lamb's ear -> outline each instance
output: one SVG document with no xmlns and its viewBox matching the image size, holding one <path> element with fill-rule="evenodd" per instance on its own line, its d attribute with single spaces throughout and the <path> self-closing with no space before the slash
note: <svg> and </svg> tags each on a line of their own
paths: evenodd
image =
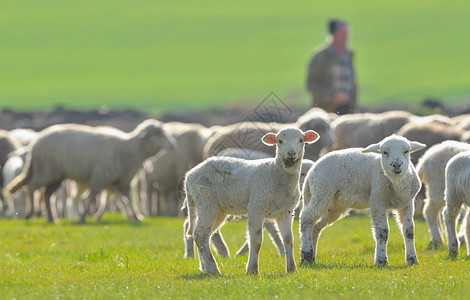
<svg viewBox="0 0 470 300">
<path fill-rule="evenodd" d="M 317 141 L 320 137 L 318 133 L 312 130 L 309 130 L 304 133 L 305 135 L 304 139 L 306 143 L 313 143 Z"/>
<path fill-rule="evenodd" d="M 262 138 L 262 142 L 267 145 L 270 146 L 272 146 L 276 144 L 277 143 L 277 139 L 276 134 L 272 133 L 266 133 Z"/>
<path fill-rule="evenodd" d="M 420 150 L 426 147 L 426 145 L 422 143 L 414 141 L 413 141 L 409 143 L 411 144 L 411 146 L 410 153 Z"/>
<path fill-rule="evenodd" d="M 370 145 L 364 149 L 363 148 L 362 153 L 379 153 L 379 154 L 381 153 L 380 148 L 380 144 L 378 143 L 376 144 L 374 144 Z"/>
</svg>

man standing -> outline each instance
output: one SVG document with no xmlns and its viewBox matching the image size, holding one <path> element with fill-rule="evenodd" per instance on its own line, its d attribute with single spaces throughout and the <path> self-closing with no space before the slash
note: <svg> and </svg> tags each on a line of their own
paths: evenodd
<svg viewBox="0 0 470 300">
<path fill-rule="evenodd" d="M 313 98 L 313 106 L 319 107 L 324 109 L 328 112 L 334 112 L 338 114 L 352 113 L 356 111 L 356 95 L 357 89 L 353 59 L 353 53 L 347 48 L 348 34 L 348 23 L 336 20 L 331 20 L 328 25 L 331 38 L 326 46 L 314 54 L 309 66 L 307 82 L 307 87 Z"/>
</svg>

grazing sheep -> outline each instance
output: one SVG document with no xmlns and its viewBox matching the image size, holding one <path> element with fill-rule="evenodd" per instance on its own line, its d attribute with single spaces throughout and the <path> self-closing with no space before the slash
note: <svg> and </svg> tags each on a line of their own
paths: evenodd
<svg viewBox="0 0 470 300">
<path fill-rule="evenodd" d="M 322 138 L 316 143 L 305 150 L 305 159 L 316 160 L 332 146 L 334 142 L 334 137 L 329 124 L 330 120 L 328 113 L 321 109 L 317 108 L 312 108 L 303 115 L 299 117 L 295 123 L 289 124 L 254 122 L 243 122 L 221 127 L 208 139 L 204 149 L 204 158 L 206 158 L 217 155 L 219 152 L 227 148 L 240 148 L 254 150 L 264 152 L 274 156 L 276 151 L 271 147 L 258 142 L 267 132 L 277 132 L 283 128 L 290 126 L 297 127 L 303 131 L 310 130 L 315 130 Z"/>
<path fill-rule="evenodd" d="M 103 188 L 115 188 L 130 201 L 129 185 L 137 170 L 141 167 L 144 160 L 156 154 L 163 148 L 173 148 L 173 139 L 167 135 L 162 127 L 162 123 L 156 120 L 146 120 L 138 125 L 135 130 L 130 133 L 125 133 L 115 129 L 92 127 L 77 124 L 55 125 L 43 130 L 31 146 L 31 152 L 27 159 L 24 170 L 13 182 L 8 185 L 8 191 L 12 194 L 27 184 L 30 193 L 41 187 L 45 187 L 45 199 L 49 221 L 56 222 L 56 205 L 50 203 L 52 193 L 56 191 L 64 179 L 69 178 L 89 185 L 89 193 L 84 199 L 84 213 L 80 215 L 80 221 L 84 222 L 90 203 Z"/>
<path fill-rule="evenodd" d="M 402 136 L 410 140 L 414 140 L 425 144 L 429 147 L 448 140 L 461 141 L 463 136 L 466 132 L 466 131 L 451 126 L 433 122 L 428 123 L 412 122 L 403 126 L 396 134 Z M 417 163 L 423 152 L 419 152 L 411 155 L 411 161 L 415 164 Z"/>
<path fill-rule="evenodd" d="M 276 220 L 283 239 L 286 256 L 286 268 L 287 272 L 297 271 L 293 253 L 292 215 L 300 197 L 299 180 L 302 160 L 304 153 L 304 143 L 314 143 L 319 137 L 317 133 L 311 130 L 305 132 L 293 127 L 287 127 L 276 133 L 267 133 L 262 139 L 263 143 L 272 146 L 276 145 L 276 157 L 251 161 L 227 157 L 219 157 L 209 158 L 187 173 L 185 181 L 186 200 L 188 204 L 189 227 L 186 235 L 193 236 L 198 249 L 201 270 L 209 274 L 221 274 L 212 253 L 209 241 L 211 234 L 223 224 L 228 214 L 237 215 L 248 215 L 248 230 L 250 242 L 250 251 L 246 271 L 250 273 L 258 273 L 259 252 L 263 238 L 262 229 L 265 218 L 272 218 Z"/>
<path fill-rule="evenodd" d="M 447 141 L 430 147 L 421 158 L 416 168 L 421 179 L 426 188 L 426 196 L 423 214 L 428 225 L 431 235 L 431 246 L 436 247 L 441 245 L 443 241 L 443 231 L 440 213 L 445 205 L 444 197 L 445 187 L 445 168 L 449 160 L 457 154 L 464 151 L 470 151 L 470 144 L 454 141 Z"/>
<path fill-rule="evenodd" d="M 470 205 L 470 152 L 466 151 L 456 155 L 451 159 L 449 161 L 445 170 L 445 183 L 446 181 L 445 197 L 446 207 L 444 211 L 444 215 L 448 242 L 449 255 L 457 255 L 459 250 L 459 242 L 456 230 L 457 216 L 459 215 L 462 204 Z M 467 215 L 465 224 L 461 225 L 465 227 L 465 239 L 467 250 L 467 255 L 470 255 L 470 219 Z"/>
<path fill-rule="evenodd" d="M 377 142 L 388 136 L 397 132 L 402 126 L 411 121 L 414 117 L 414 115 L 405 111 L 390 111 L 382 113 L 365 113 L 349 114 L 340 116 L 330 124 L 336 139 L 335 149 L 342 149 L 356 147 L 364 147 Z"/>
<path fill-rule="evenodd" d="M 426 147 L 419 142 L 411 142 L 400 136 L 393 135 L 376 144 L 371 145 L 364 149 L 360 148 L 354 148 L 334 151 L 322 157 L 308 173 L 303 189 L 303 196 L 304 206 L 301 212 L 300 219 L 301 249 L 301 263 L 315 263 L 318 239 L 322 230 L 343 216 L 350 209 L 365 209 L 370 207 L 374 236 L 376 242 L 375 263 L 382 266 L 388 262 L 386 247 L 389 233 L 388 216 L 388 209 L 396 210 L 397 220 L 400 226 L 405 242 L 406 260 L 408 264 L 418 263 L 414 242 L 414 198 L 422 185 L 414 167 L 410 162 L 410 153 Z"/>
</svg>

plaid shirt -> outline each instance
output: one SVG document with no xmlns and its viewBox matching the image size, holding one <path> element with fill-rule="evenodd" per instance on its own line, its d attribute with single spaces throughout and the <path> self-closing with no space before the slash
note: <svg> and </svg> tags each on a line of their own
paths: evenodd
<svg viewBox="0 0 470 300">
<path fill-rule="evenodd" d="M 342 92 L 349 95 L 348 102 L 338 110 L 341 113 L 355 112 L 356 108 L 356 101 L 357 87 L 353 62 L 353 53 L 347 49 L 343 56 L 339 57 L 331 44 L 330 44 L 314 54 L 309 66 L 307 82 L 307 87 L 313 97 L 313 105 L 320 108 L 327 109 L 331 102 L 335 93 Z"/>
</svg>

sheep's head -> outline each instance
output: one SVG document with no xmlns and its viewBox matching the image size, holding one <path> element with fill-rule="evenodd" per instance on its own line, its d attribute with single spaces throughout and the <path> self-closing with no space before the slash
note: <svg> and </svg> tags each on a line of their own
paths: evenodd
<svg viewBox="0 0 470 300">
<path fill-rule="evenodd" d="M 143 143 L 145 151 L 148 156 L 152 156 L 156 154 L 161 150 L 166 149 L 173 150 L 177 145 L 177 144 L 173 137 L 164 130 L 162 122 L 155 120 L 149 119 L 139 124 L 135 130 L 136 135 Z"/>
<path fill-rule="evenodd" d="M 329 122 L 328 116 L 325 111 L 323 114 L 317 112 L 313 110 L 318 108 L 314 108 L 309 111 L 311 113 L 304 114 L 306 115 L 300 117 L 297 121 L 297 125 L 300 129 L 304 131 L 309 130 L 314 130 L 323 138 L 320 142 L 322 148 L 330 149 L 335 142 L 335 138 Z"/>
<path fill-rule="evenodd" d="M 277 152 L 276 157 L 281 159 L 285 166 L 287 168 L 291 167 L 302 159 L 304 154 L 304 147 L 305 143 L 312 143 L 316 142 L 319 138 L 319 134 L 312 130 L 309 130 L 305 132 L 297 128 L 293 127 L 288 127 L 279 131 L 277 134 L 273 133 L 268 133 L 263 136 L 262 140 L 264 144 L 271 146 L 276 145 L 277 147 Z"/>
<path fill-rule="evenodd" d="M 417 151 L 426 147 L 424 144 L 414 141 L 410 141 L 403 137 L 395 135 L 393 135 L 384 139 L 379 143 L 370 145 L 361 152 L 366 153 L 370 152 L 381 154 L 381 161 L 382 167 L 388 176 L 399 176 L 407 171 L 410 163 L 410 153 Z"/>
</svg>

